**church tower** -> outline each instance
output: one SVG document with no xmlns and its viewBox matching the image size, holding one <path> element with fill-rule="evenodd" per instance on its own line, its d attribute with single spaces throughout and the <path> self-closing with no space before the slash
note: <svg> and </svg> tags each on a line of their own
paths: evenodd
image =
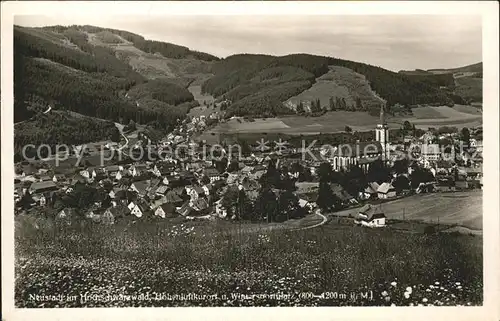
<svg viewBox="0 0 500 321">
<path fill-rule="evenodd" d="M 384 161 L 388 159 L 388 149 L 389 133 L 388 126 L 385 119 L 385 110 L 384 105 L 381 105 L 380 113 L 380 117 L 379 124 L 377 124 L 376 130 L 375 135 L 376 133 L 376 141 L 381 143 L 382 148 L 382 160 Z"/>
</svg>

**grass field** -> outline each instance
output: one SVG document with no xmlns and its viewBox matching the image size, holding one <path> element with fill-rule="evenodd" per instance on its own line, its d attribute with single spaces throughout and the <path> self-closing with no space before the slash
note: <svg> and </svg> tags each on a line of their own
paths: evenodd
<svg viewBox="0 0 500 321">
<path fill-rule="evenodd" d="M 198 107 L 191 108 L 188 115 L 192 117 L 198 117 L 202 115 L 208 116 L 213 112 L 220 111 L 220 108 L 212 106 L 210 107 L 204 106 L 205 101 L 208 104 L 213 103 L 215 100 L 213 96 L 209 94 L 203 93 L 201 91 L 201 85 L 197 84 L 191 84 L 187 89 L 193 94 L 194 98 L 201 105 Z"/>
<path fill-rule="evenodd" d="M 399 232 L 388 229 L 372 229 L 330 223 L 314 229 L 294 231 L 276 229 L 253 233 L 229 234 L 227 225 L 207 222 L 177 223 L 166 221 L 130 225 L 57 227 L 49 223 L 30 229 L 16 218 L 15 302 L 17 307 L 176 306 L 327 306 L 440 305 L 478 305 L 482 303 L 482 237 L 450 234 L 429 235 Z M 41 301 L 29 300 L 29 294 L 59 294 L 78 297 L 73 301 Z M 212 295 L 201 299 L 166 298 L 166 294 L 189 294 Z M 81 301 L 80 294 L 88 292 L 89 300 Z M 411 286 L 412 295 L 402 295 Z M 123 296 L 115 300 L 107 295 Z M 351 298 L 349 293 L 358 293 L 357 297 Z M 368 293 L 368 297 L 362 298 L 360 293 Z"/>
<path fill-rule="evenodd" d="M 453 109 L 461 113 L 464 113 L 478 116 L 482 116 L 482 109 L 477 107 L 465 105 L 457 105 L 453 106 Z"/>
<path fill-rule="evenodd" d="M 350 106 L 355 104 L 354 97 L 359 97 L 366 107 L 380 104 L 381 100 L 371 89 L 369 84 L 363 75 L 359 74 L 348 68 L 337 66 L 329 66 L 329 72 L 317 78 L 312 87 L 297 95 L 287 100 L 287 102 L 296 105 L 301 101 L 312 101 L 320 98 L 321 106 L 328 106 L 330 97 L 337 97 L 346 99 L 346 104 Z"/>
<path fill-rule="evenodd" d="M 420 119 L 437 119 L 446 118 L 446 116 L 442 114 L 437 110 L 432 107 L 424 106 L 416 108 L 412 108 L 413 115 L 415 118 Z"/>
<path fill-rule="evenodd" d="M 312 134 L 344 131 L 346 125 L 357 131 L 364 131 L 373 130 L 379 121 L 378 117 L 372 116 L 365 112 L 358 112 L 336 111 L 327 113 L 318 117 L 292 116 L 285 116 L 277 118 L 258 119 L 254 122 L 231 120 L 218 126 L 210 131 L 220 133 L 257 133 L 261 132 L 292 134 Z M 474 127 L 482 124 L 482 113 L 474 113 L 474 107 L 466 106 L 458 106 L 453 108 L 445 106 L 435 107 L 424 106 L 413 109 L 414 116 L 405 118 L 397 117 L 389 117 L 388 122 L 389 128 L 399 128 L 406 119 L 419 128 L 438 127 L 443 126 Z"/>
<path fill-rule="evenodd" d="M 482 191 L 476 191 L 472 192 L 438 193 L 416 195 L 382 204 L 381 209 L 389 219 L 399 219 L 414 220 L 432 223 L 437 223 L 439 218 L 439 224 L 446 224 L 463 226 L 475 230 L 482 230 L 482 219 L 483 215 L 482 206 Z M 341 216 L 355 215 L 359 209 L 351 209 L 334 214 Z"/>
</svg>

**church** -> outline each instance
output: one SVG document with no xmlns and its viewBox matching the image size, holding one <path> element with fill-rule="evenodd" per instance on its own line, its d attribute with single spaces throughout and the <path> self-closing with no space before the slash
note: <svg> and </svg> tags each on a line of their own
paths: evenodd
<svg viewBox="0 0 500 321">
<path fill-rule="evenodd" d="M 380 118 L 375 130 L 375 142 L 357 142 L 353 144 L 346 144 L 340 145 L 333 150 L 328 159 L 334 170 L 347 169 L 354 165 L 359 165 L 362 170 L 367 171 L 370 163 L 377 159 L 384 161 L 388 160 L 389 156 L 389 129 L 385 117 L 385 109 L 382 104 L 380 111 Z"/>
</svg>

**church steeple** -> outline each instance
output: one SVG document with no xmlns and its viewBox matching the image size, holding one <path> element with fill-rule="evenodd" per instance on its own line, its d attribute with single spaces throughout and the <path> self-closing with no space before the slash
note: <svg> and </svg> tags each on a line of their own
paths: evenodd
<svg viewBox="0 0 500 321">
<path fill-rule="evenodd" d="M 382 148 L 382 158 L 384 161 L 388 159 L 387 155 L 388 151 L 388 149 L 387 145 L 389 141 L 389 130 L 385 117 L 385 104 L 382 104 L 380 110 L 380 115 L 379 124 L 377 124 L 377 127 L 375 132 L 376 136 L 376 141 L 379 142 Z"/>
<path fill-rule="evenodd" d="M 384 104 L 381 104 L 380 113 L 380 123 L 381 125 L 385 125 L 386 124 L 385 115 L 385 109 Z"/>
</svg>

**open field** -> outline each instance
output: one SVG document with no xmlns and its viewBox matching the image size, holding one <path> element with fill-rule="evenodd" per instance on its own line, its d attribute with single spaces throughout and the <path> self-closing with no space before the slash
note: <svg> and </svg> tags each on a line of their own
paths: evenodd
<svg viewBox="0 0 500 321">
<path fill-rule="evenodd" d="M 382 100 L 372 91 L 368 82 L 364 76 L 355 72 L 351 69 L 339 66 L 329 66 L 329 72 L 317 78 L 312 87 L 293 97 L 287 100 L 286 104 L 292 104 L 296 106 L 300 101 L 304 102 L 319 99 L 322 106 L 329 106 L 329 99 L 332 97 L 344 98 L 348 106 L 354 105 L 356 96 L 360 98 L 364 106 L 378 105 Z"/>
<path fill-rule="evenodd" d="M 453 106 L 453 109 L 461 113 L 464 113 L 478 116 L 482 116 L 482 110 L 480 107 L 482 106 L 479 106 L 479 108 L 474 106 L 474 104 L 471 105 L 473 106 L 463 105 L 457 105 Z"/>
<path fill-rule="evenodd" d="M 445 234 L 429 235 L 399 232 L 388 229 L 371 229 L 330 223 L 314 229 L 294 231 L 276 229 L 253 233 L 228 233 L 228 226 L 201 222 L 181 223 L 164 220 L 159 222 L 146 222 L 130 225 L 57 227 L 50 224 L 38 224 L 38 229 L 30 228 L 23 224 L 16 224 L 15 302 L 17 307 L 179 306 L 370 306 L 423 304 L 444 305 L 478 305 L 482 303 L 482 236 Z M 47 294 L 77 295 L 78 299 L 73 301 L 41 301 L 29 300 L 29 294 Z M 172 296 L 187 293 L 212 296 L 199 299 L 192 297 L 188 300 Z M 121 295 L 127 299 L 105 300 L 107 294 Z M 94 297 L 84 301 L 80 300 L 79 294 L 88 292 Z M 409 299 L 402 295 L 408 286 L 413 288 Z M 350 298 L 349 293 L 365 293 L 369 296 Z M 390 299 L 383 299 L 382 291 L 388 291 Z M 318 296 L 299 295 L 308 292 Z M 281 293 L 281 297 L 272 296 Z"/>
<path fill-rule="evenodd" d="M 439 119 L 446 118 L 446 116 L 442 114 L 437 110 L 432 107 L 427 106 L 423 106 L 421 107 L 413 108 L 412 111 L 414 117 L 418 119 Z"/>
<path fill-rule="evenodd" d="M 346 125 L 357 131 L 366 131 L 374 129 L 379 120 L 377 116 L 372 116 L 365 112 L 336 111 L 327 113 L 318 117 L 292 116 L 286 116 L 275 118 L 257 119 L 253 122 L 246 121 L 242 119 L 238 120 L 234 119 L 221 124 L 210 130 L 211 132 L 220 133 L 256 133 L 260 132 L 292 134 L 314 134 L 344 131 Z M 478 126 L 482 124 L 482 113 L 474 113 L 473 107 L 467 106 L 459 106 L 455 109 L 447 106 L 433 107 L 426 106 L 413 109 L 415 116 L 402 118 L 403 117 L 389 117 L 388 122 L 389 128 L 399 128 L 406 119 L 419 128 L 438 127 L 442 126 L 473 127 Z"/>
<path fill-rule="evenodd" d="M 220 108 L 217 106 L 211 106 L 209 107 L 204 105 L 206 101 L 207 104 L 214 103 L 215 99 L 212 95 L 201 92 L 201 85 L 195 83 L 199 83 L 199 80 L 195 80 L 187 89 L 193 94 L 194 98 L 201 105 L 190 109 L 188 115 L 192 117 L 198 117 L 202 115 L 207 116 L 214 112 L 220 111 Z"/>
<path fill-rule="evenodd" d="M 190 84 L 199 85 L 211 75 L 211 69 L 212 63 L 205 61 L 190 58 L 180 59 L 167 58 L 159 54 L 153 54 L 147 53 L 135 47 L 130 43 L 125 41 L 119 44 L 109 43 L 102 43 L 102 45 L 108 46 L 116 51 L 118 57 L 123 60 L 127 61 L 132 68 L 148 78 L 153 79 L 161 77 L 166 78 L 186 88 Z"/>
<path fill-rule="evenodd" d="M 399 219 L 414 220 L 432 223 L 438 223 L 438 218 L 440 224 L 459 225 L 475 230 L 482 230 L 482 219 L 483 215 L 482 204 L 482 191 L 474 191 L 472 192 L 440 193 L 424 194 L 416 195 L 400 199 L 390 202 L 382 204 L 381 209 L 389 219 Z M 334 213 L 336 215 L 342 216 L 355 215 L 359 209 L 356 208 Z"/>
</svg>

